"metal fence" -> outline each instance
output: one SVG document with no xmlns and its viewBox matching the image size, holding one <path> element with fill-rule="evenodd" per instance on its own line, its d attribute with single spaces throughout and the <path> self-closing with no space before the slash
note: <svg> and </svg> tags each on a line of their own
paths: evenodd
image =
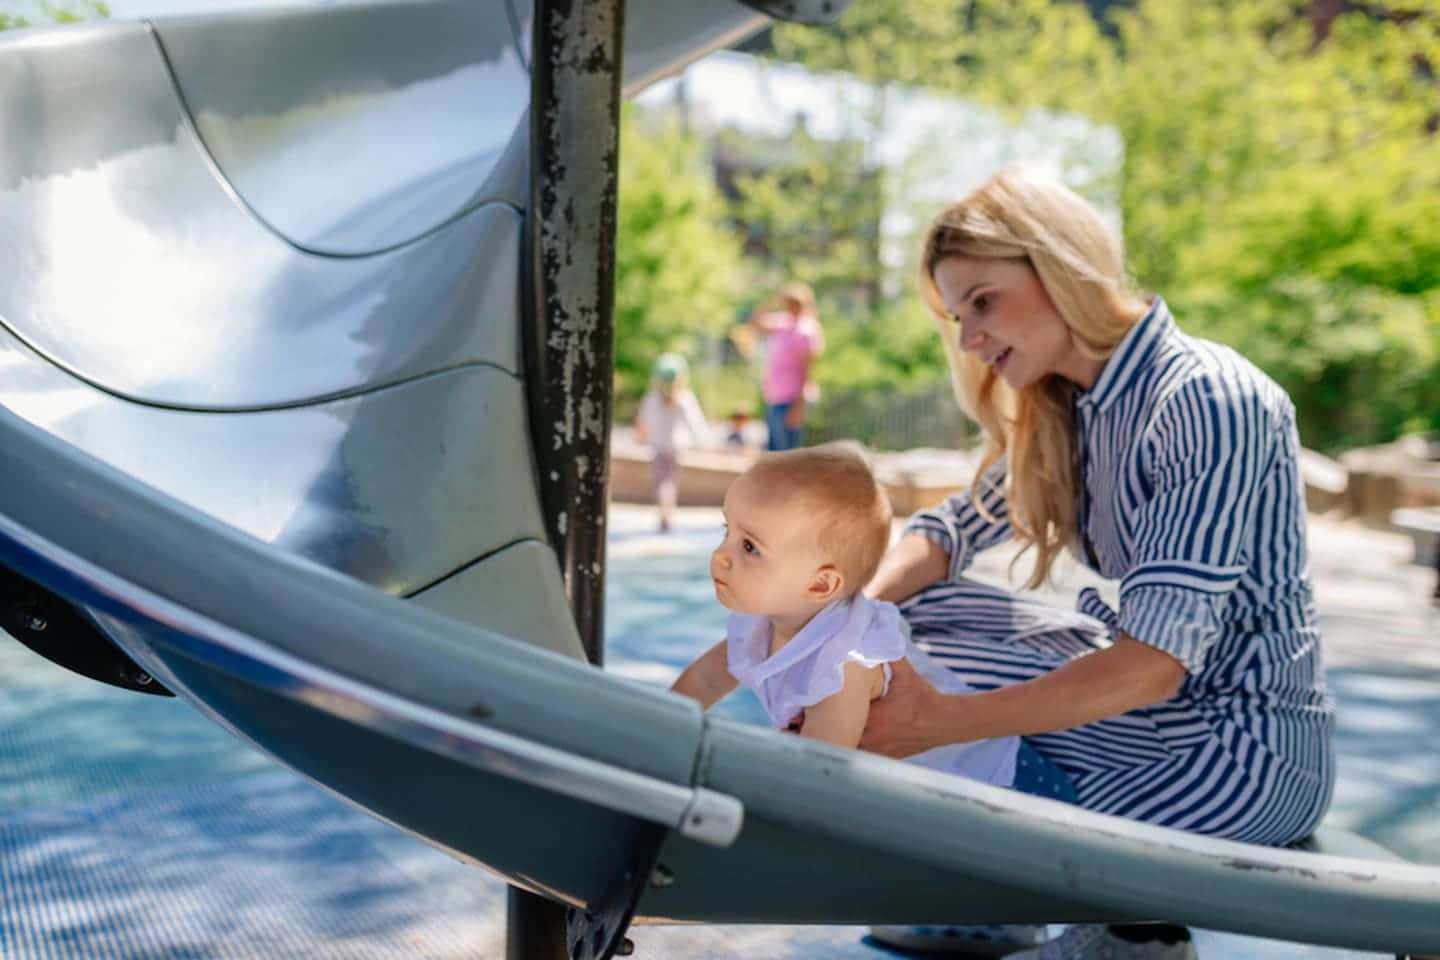
<svg viewBox="0 0 1440 960">
<path fill-rule="evenodd" d="M 807 442 L 814 443 L 845 439 L 856 440 L 873 450 L 901 450 L 925 447 L 965 449 L 979 440 L 979 429 L 960 411 L 948 381 L 942 381 L 924 388 L 905 392 L 868 389 L 827 389 L 812 409 L 807 428 Z"/>
</svg>

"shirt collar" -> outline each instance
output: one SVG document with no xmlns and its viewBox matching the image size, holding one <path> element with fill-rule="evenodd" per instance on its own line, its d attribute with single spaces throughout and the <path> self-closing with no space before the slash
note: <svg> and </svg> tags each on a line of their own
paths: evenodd
<svg viewBox="0 0 1440 960">
<path fill-rule="evenodd" d="M 1158 345 L 1177 331 L 1175 322 L 1162 297 L 1156 296 L 1144 316 L 1132 327 L 1109 358 L 1091 389 L 1078 394 L 1077 405 L 1103 412 L 1122 394 L 1138 372 L 1146 367 L 1155 356 Z"/>
<path fill-rule="evenodd" d="M 761 680 L 788 668 L 813 652 L 823 643 L 841 632 L 863 630 L 872 620 L 872 609 L 879 603 L 857 594 L 853 598 L 836 599 L 820 611 L 778 651 L 772 656 L 769 651 L 772 630 L 768 617 L 731 613 L 727 632 L 740 643 L 741 657 L 730 665 L 746 675 L 734 674 L 742 682 Z"/>
</svg>

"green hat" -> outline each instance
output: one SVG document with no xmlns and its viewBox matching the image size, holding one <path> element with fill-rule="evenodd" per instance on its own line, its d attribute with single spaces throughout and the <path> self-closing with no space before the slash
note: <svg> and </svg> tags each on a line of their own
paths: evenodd
<svg viewBox="0 0 1440 960">
<path fill-rule="evenodd" d="M 683 356 L 675 353 L 663 353 L 656 359 L 653 370 L 653 375 L 659 382 L 673 382 L 688 373 L 688 365 Z"/>
</svg>

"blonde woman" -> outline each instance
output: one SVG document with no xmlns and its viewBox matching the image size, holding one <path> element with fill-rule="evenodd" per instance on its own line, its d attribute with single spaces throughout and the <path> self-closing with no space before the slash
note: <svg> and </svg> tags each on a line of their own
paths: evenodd
<svg viewBox="0 0 1440 960">
<path fill-rule="evenodd" d="M 861 747 L 901 758 L 942 745 L 1017 734 L 1070 776 L 1082 807 L 1166 826 L 1261 844 L 1288 845 L 1312 833 L 1329 804 L 1333 787 L 1333 700 L 1326 689 L 1307 562 L 1305 516 L 1293 404 L 1277 385 L 1231 349 L 1183 334 L 1160 297 L 1142 297 L 1128 286 L 1120 244 L 1095 209 L 1062 185 L 1015 172 L 998 176 L 936 218 L 925 244 L 920 281 L 948 352 L 957 396 L 988 435 L 983 463 L 970 491 L 913 517 L 865 592 L 901 604 L 919 645 L 983 693 L 947 696 L 901 665 L 886 696 L 872 706 Z M 1063 550 L 1119 585 L 1118 608 L 1111 609 L 1092 588 L 1080 592 L 1077 614 L 963 576 L 975 553 L 1013 539 L 1027 548 L 1027 588 L 1043 583 Z M 1013 957 L 1193 957 L 1184 928 L 1134 929 L 1076 926 L 1057 941 Z"/>
</svg>

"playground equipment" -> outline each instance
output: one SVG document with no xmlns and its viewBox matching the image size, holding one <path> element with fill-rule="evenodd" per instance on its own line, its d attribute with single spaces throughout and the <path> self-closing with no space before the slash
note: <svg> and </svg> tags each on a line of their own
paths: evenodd
<svg viewBox="0 0 1440 960">
<path fill-rule="evenodd" d="M 1157 918 L 1284 939 L 1405 952 L 1440 951 L 1440 869 L 1401 863 L 1355 837 L 1322 831 L 1308 851 L 1259 848 L 1145 826 L 702 715 L 691 702 L 596 671 L 602 589 L 616 110 L 620 95 L 764 24 L 754 8 L 730 1 L 629 0 L 621 1 L 442 0 L 321 7 L 22 32 L 0 37 L 0 580 L 7 630 L 35 650 L 97 679 L 152 693 L 173 692 L 267 753 L 380 818 L 506 877 L 517 889 L 575 908 L 562 946 L 551 913 L 518 911 L 529 955 L 612 956 L 631 919 L 798 922 L 1048 921 Z M 836 16 L 842 3 L 753 4 L 799 20 Z"/>
</svg>

